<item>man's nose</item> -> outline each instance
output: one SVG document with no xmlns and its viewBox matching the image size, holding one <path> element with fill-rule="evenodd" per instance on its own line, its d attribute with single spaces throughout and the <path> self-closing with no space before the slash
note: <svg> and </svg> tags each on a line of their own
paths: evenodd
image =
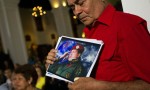
<svg viewBox="0 0 150 90">
<path fill-rule="evenodd" d="M 78 5 L 75 5 L 75 8 L 74 13 L 76 16 L 82 12 L 82 7 Z"/>
</svg>

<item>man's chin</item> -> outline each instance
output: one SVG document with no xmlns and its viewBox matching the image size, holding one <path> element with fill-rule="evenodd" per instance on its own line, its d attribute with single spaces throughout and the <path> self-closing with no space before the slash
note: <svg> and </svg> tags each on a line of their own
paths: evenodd
<svg viewBox="0 0 150 90">
<path fill-rule="evenodd" d="M 68 61 L 72 61 L 72 59 L 68 59 Z"/>
<path fill-rule="evenodd" d="M 67 60 L 70 61 L 74 60 L 74 58 L 73 58 L 69 59 Z"/>
<path fill-rule="evenodd" d="M 90 26 L 92 22 L 86 21 L 81 22 L 86 26 Z"/>
</svg>

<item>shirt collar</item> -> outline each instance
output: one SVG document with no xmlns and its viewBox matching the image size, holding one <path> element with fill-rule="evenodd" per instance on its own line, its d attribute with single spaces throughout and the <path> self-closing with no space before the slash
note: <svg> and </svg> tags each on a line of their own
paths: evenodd
<svg viewBox="0 0 150 90">
<path fill-rule="evenodd" d="M 99 17 L 97 21 L 104 24 L 109 25 L 107 26 L 111 25 L 113 17 L 114 14 L 116 10 L 115 9 L 111 4 L 108 4 L 108 5 L 103 12 Z"/>
</svg>

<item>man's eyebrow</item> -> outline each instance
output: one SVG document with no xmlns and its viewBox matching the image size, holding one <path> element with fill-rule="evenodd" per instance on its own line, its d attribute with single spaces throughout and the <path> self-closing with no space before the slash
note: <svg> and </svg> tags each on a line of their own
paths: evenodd
<svg viewBox="0 0 150 90">
<path fill-rule="evenodd" d="M 80 0 L 75 0 L 74 4 L 75 3 L 76 5 L 79 1 Z"/>
<path fill-rule="evenodd" d="M 69 4 L 71 5 L 68 4 L 69 7 L 73 6 L 75 4 L 79 4 L 77 3 L 81 0 L 75 0 L 74 4 Z"/>
</svg>

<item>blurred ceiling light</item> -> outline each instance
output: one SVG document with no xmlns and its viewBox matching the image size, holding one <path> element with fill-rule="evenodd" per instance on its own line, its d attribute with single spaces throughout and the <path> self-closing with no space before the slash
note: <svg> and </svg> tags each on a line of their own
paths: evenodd
<svg viewBox="0 0 150 90">
<path fill-rule="evenodd" d="M 66 7 L 67 5 L 65 1 L 62 1 L 62 6 Z"/>
<path fill-rule="evenodd" d="M 82 38 L 85 38 L 85 33 L 83 31 L 82 36 Z"/>
<path fill-rule="evenodd" d="M 36 17 L 41 16 L 47 13 L 45 12 L 47 11 L 42 10 L 42 6 L 35 6 L 37 7 L 33 7 L 33 11 L 32 16 Z"/>
<path fill-rule="evenodd" d="M 59 0 L 50 0 L 52 8 L 53 6 L 53 8 L 57 8 L 61 5 L 59 5 Z"/>
<path fill-rule="evenodd" d="M 75 16 L 73 16 L 73 19 L 77 19 L 77 17 Z"/>
<path fill-rule="evenodd" d="M 53 8 L 58 8 L 59 7 L 59 3 L 54 3 Z"/>
</svg>

